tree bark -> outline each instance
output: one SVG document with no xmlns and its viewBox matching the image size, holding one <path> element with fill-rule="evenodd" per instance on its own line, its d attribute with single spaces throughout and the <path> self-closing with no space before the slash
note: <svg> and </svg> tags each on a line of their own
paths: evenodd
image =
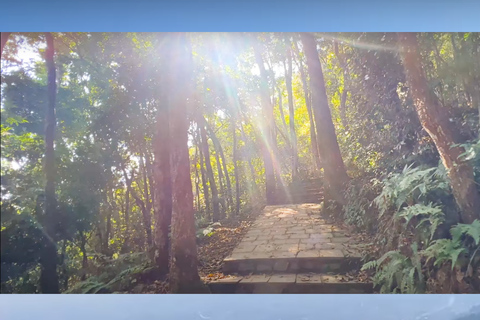
<svg viewBox="0 0 480 320">
<path fill-rule="evenodd" d="M 173 206 L 172 199 L 171 149 L 170 128 L 170 105 L 166 103 L 168 99 L 169 88 L 161 88 L 160 94 L 161 98 L 156 117 L 156 130 L 154 138 L 154 182 L 155 190 L 154 195 L 155 199 L 154 206 L 155 223 L 154 246 L 154 260 L 161 274 L 167 274 L 169 270 L 170 256 L 170 242 L 169 231 L 172 221 L 172 210 Z"/>
<path fill-rule="evenodd" d="M 240 180 L 238 166 L 238 154 L 237 145 L 236 126 L 235 119 L 236 118 L 232 117 L 232 125 L 233 147 L 233 163 L 234 167 L 235 187 L 235 193 L 236 197 L 235 206 L 235 214 L 238 215 L 240 211 Z"/>
<path fill-rule="evenodd" d="M 172 149 L 173 212 L 172 221 L 172 264 L 170 276 L 170 286 L 173 292 L 182 293 L 194 293 L 199 291 L 202 287 L 197 268 L 198 260 L 197 255 L 193 197 L 190 169 L 188 145 L 188 133 L 189 123 L 187 117 L 187 98 L 190 94 L 189 86 L 193 83 L 191 72 L 193 68 L 190 48 L 185 35 L 186 34 L 171 34 L 172 42 L 169 48 L 170 52 L 168 71 L 169 81 L 172 87 L 169 93 L 170 98 L 168 102 L 171 122 L 170 133 L 170 138 Z M 187 85 L 187 92 L 184 91 Z"/>
<path fill-rule="evenodd" d="M 130 204 L 131 186 L 133 181 L 134 175 L 133 170 L 131 176 L 130 178 L 129 178 L 125 168 L 125 164 L 122 164 L 122 169 L 124 176 L 126 184 L 125 203 L 125 209 L 124 214 L 126 230 L 125 231 L 125 238 L 121 250 L 122 253 L 125 253 L 129 251 L 130 239 L 130 211 L 131 209 Z"/>
<path fill-rule="evenodd" d="M 259 191 L 258 188 L 256 181 L 256 174 L 255 169 L 251 161 L 247 161 L 249 168 L 249 169 L 251 176 L 252 187 L 254 192 L 258 192 Z M 248 140 L 242 123 L 240 121 L 240 125 L 241 133 L 244 143 L 246 144 Z M 246 158 L 249 159 L 252 155 L 250 154 L 248 154 Z"/>
<path fill-rule="evenodd" d="M 311 34 L 303 33 L 301 35 L 307 61 L 308 70 L 310 77 L 310 85 L 312 96 L 312 107 L 316 124 L 319 151 L 323 158 L 323 162 L 325 178 L 325 191 L 327 196 L 342 205 L 344 204 L 344 189 L 349 179 L 341 155 L 328 103 L 323 73 L 316 46 L 315 38 Z"/>
<path fill-rule="evenodd" d="M 66 256 L 67 240 L 63 240 L 61 256 L 62 275 L 63 277 L 63 289 L 64 291 L 68 289 L 69 281 L 69 276 L 66 263 Z"/>
<path fill-rule="evenodd" d="M 218 150 L 214 150 L 215 152 L 215 157 L 217 169 L 218 179 L 220 190 L 219 202 L 222 206 L 222 210 L 220 211 L 221 215 L 220 219 L 221 218 L 225 218 L 225 214 L 228 210 L 227 206 L 225 202 L 226 193 L 227 193 L 224 181 L 224 177 L 222 169 L 222 167 Z M 214 149 L 216 149 L 215 144 L 214 145 Z"/>
<path fill-rule="evenodd" d="M 256 62 L 260 70 L 261 83 L 260 92 L 264 117 L 264 124 L 261 128 L 262 132 L 262 137 L 264 140 L 262 144 L 262 149 L 265 171 L 265 176 L 266 198 L 267 204 L 273 204 L 276 199 L 276 184 L 274 164 L 273 141 L 273 120 L 274 122 L 273 113 L 273 108 L 269 96 L 268 78 L 259 46 L 256 42 L 254 45 L 254 50 Z"/>
<path fill-rule="evenodd" d="M 422 65 L 421 56 L 419 52 L 416 33 L 399 33 L 399 42 L 401 46 L 403 61 L 408 83 L 415 107 L 422 125 L 434 142 L 444 165 L 447 170 L 454 196 L 461 211 L 461 220 L 465 223 L 471 223 L 480 217 L 480 195 L 476 187 L 473 173 L 473 169 L 469 163 L 460 157 L 465 151 L 463 147 L 456 146 L 455 130 L 449 120 L 448 111 L 440 105 L 435 95 L 430 91 Z"/>
<path fill-rule="evenodd" d="M 316 170 L 320 170 L 322 168 L 321 157 L 319 153 L 318 144 L 316 136 L 316 131 L 313 112 L 312 113 L 311 100 L 311 96 L 309 92 L 307 77 L 300 55 L 296 42 L 294 42 L 294 49 L 296 53 L 298 60 L 298 67 L 300 71 L 306 106 L 309 117 L 310 127 L 311 149 Z"/>
<path fill-rule="evenodd" d="M 346 105 L 348 94 L 348 89 L 349 77 L 347 61 L 345 59 L 342 53 L 340 53 L 338 42 L 334 40 L 334 51 L 336 55 L 343 73 L 343 87 L 340 104 L 340 117 L 342 121 L 343 127 L 348 131 L 348 122 L 346 116 Z"/>
<path fill-rule="evenodd" d="M 204 155 L 203 155 L 201 143 L 200 138 L 197 140 L 197 144 L 199 147 L 200 165 L 200 169 L 202 184 L 203 190 L 205 203 L 205 207 L 206 211 L 210 218 L 210 207 L 211 209 L 210 200 L 208 186 L 205 170 L 204 163 Z"/>
<path fill-rule="evenodd" d="M 144 196 L 146 204 L 145 203 L 146 210 L 149 216 L 150 221 L 151 219 L 152 203 L 150 198 L 150 192 L 147 169 L 146 164 L 146 162 L 144 158 L 144 155 L 140 155 L 140 162 L 141 170 L 143 174 L 144 192 Z M 151 222 L 149 226 L 151 229 Z M 152 244 L 151 242 L 150 245 Z"/>
<path fill-rule="evenodd" d="M 151 203 L 151 209 L 153 209 L 154 211 L 155 195 L 154 174 L 154 168 L 151 161 L 151 155 L 149 150 L 146 150 L 145 155 L 145 165 L 146 165 L 149 188 L 150 197 Z"/>
<path fill-rule="evenodd" d="M 288 127 L 286 122 L 284 113 L 283 109 L 282 92 L 280 89 L 280 87 L 277 87 L 277 91 L 279 98 L 279 107 L 280 115 L 285 132 L 288 132 Z M 291 148 L 291 142 L 289 138 L 287 137 L 286 136 L 286 141 Z"/>
<path fill-rule="evenodd" d="M 209 148 L 206 131 L 206 127 L 205 120 L 202 115 L 198 115 L 197 120 L 198 125 L 200 130 L 201 140 L 201 144 L 203 151 L 204 159 L 205 161 L 206 173 L 210 186 L 210 190 L 212 194 L 213 209 L 212 220 L 213 222 L 217 222 L 219 220 L 220 216 L 219 201 L 218 192 L 214 177 L 213 170 L 211 165 Z"/>
<path fill-rule="evenodd" d="M 221 161 L 222 159 L 221 163 L 224 173 L 225 180 L 226 184 L 226 193 L 228 205 L 231 209 L 233 205 L 233 200 L 231 182 L 228 171 L 225 155 L 221 144 L 213 129 L 210 127 L 208 123 L 206 123 L 209 134 L 215 147 L 219 154 Z"/>
<path fill-rule="evenodd" d="M 290 41 L 287 37 L 286 41 L 287 45 L 287 63 L 285 67 L 285 75 L 287 91 L 288 96 L 289 114 L 290 136 L 292 151 L 292 180 L 295 181 L 298 173 L 298 162 L 297 139 L 295 130 L 294 113 L 293 91 L 292 86 L 292 75 L 293 71 L 292 64 L 292 54 L 290 46 Z"/>
<path fill-rule="evenodd" d="M 103 252 L 109 255 L 111 255 L 111 253 L 109 249 L 109 243 L 111 232 L 112 226 L 112 222 L 111 220 L 112 216 L 112 212 L 110 209 L 109 211 L 106 218 L 106 229 L 104 243 L 103 248 Z"/>
<path fill-rule="evenodd" d="M 200 181 L 198 166 L 197 168 L 198 158 L 199 150 L 198 152 L 198 147 L 196 144 L 195 149 L 195 155 L 194 159 L 195 169 L 195 187 L 196 205 L 197 209 L 195 210 L 200 211 L 201 206 L 200 203 L 200 194 L 199 179 Z"/>
<path fill-rule="evenodd" d="M 45 52 L 45 56 L 48 78 L 47 90 L 48 96 L 48 102 L 46 115 L 45 138 L 45 174 L 46 178 L 45 195 L 45 199 L 44 228 L 46 237 L 45 246 L 42 250 L 40 260 L 41 268 L 40 285 L 43 293 L 59 293 L 59 283 L 57 271 L 57 252 L 55 222 L 57 214 L 57 204 L 55 190 L 55 179 L 56 175 L 54 143 L 55 139 L 56 115 L 55 116 L 57 87 L 56 84 L 56 72 L 54 60 L 54 41 L 52 33 L 45 33 L 47 48 Z"/>
<path fill-rule="evenodd" d="M 132 196 L 133 196 L 137 205 L 140 209 L 142 213 L 143 224 L 145 229 L 147 246 L 147 250 L 148 252 L 152 245 L 152 238 L 151 219 L 150 212 L 149 212 L 145 203 L 135 192 L 132 192 Z"/>
<path fill-rule="evenodd" d="M 87 275 L 88 262 L 88 258 L 86 248 L 86 237 L 83 231 L 81 231 L 79 232 L 80 238 L 80 250 L 82 254 L 82 261 L 81 280 L 83 281 L 86 279 Z"/>
</svg>

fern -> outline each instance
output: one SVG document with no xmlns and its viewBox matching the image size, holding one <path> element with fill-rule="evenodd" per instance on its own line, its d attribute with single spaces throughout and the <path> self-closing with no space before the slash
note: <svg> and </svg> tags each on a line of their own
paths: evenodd
<svg viewBox="0 0 480 320">
<path fill-rule="evenodd" d="M 452 236 L 453 241 L 458 242 L 460 242 L 461 239 L 465 234 L 473 239 L 475 244 L 478 245 L 480 244 L 480 220 L 476 220 L 471 224 L 458 224 L 452 228 L 450 232 Z"/>
<path fill-rule="evenodd" d="M 430 227 L 428 231 L 429 231 L 430 235 L 430 240 L 432 240 L 437 229 L 445 220 L 444 215 L 440 207 L 436 206 L 431 203 L 427 205 L 421 204 L 417 204 L 403 208 L 403 210 L 398 213 L 396 217 L 404 218 L 407 226 L 414 217 L 419 217 L 420 219 L 416 227 L 418 229 L 424 225 L 428 222 Z"/>
<path fill-rule="evenodd" d="M 380 259 L 368 262 L 362 268 L 362 270 L 375 269 L 377 270 L 373 279 L 375 286 L 380 286 L 381 293 L 395 292 L 406 293 L 418 293 L 423 291 L 424 285 L 424 277 L 422 271 L 422 267 L 420 254 L 418 253 L 417 244 L 415 243 L 412 245 L 413 257 L 408 257 L 396 250 L 385 253 Z"/>
<path fill-rule="evenodd" d="M 452 267 L 453 270 L 457 263 L 458 258 L 462 254 L 467 253 L 467 249 L 463 247 L 460 242 L 456 242 L 452 240 L 448 239 L 440 239 L 433 242 L 431 246 L 430 246 L 424 250 L 424 254 L 427 258 L 427 262 L 434 258 L 434 266 L 438 266 L 446 262 L 451 261 Z"/>
<path fill-rule="evenodd" d="M 372 269 L 376 269 L 378 266 L 377 260 L 373 260 L 371 261 L 370 261 L 364 264 L 361 269 L 363 271 Z"/>
<path fill-rule="evenodd" d="M 449 188 L 448 180 L 442 169 L 434 167 L 421 170 L 421 167 L 412 168 L 413 164 L 405 167 L 401 173 L 390 174 L 392 175 L 383 181 L 384 186 L 381 193 L 374 201 L 380 212 L 380 216 L 383 216 L 387 211 L 392 210 L 396 213 L 407 204 L 411 202 L 416 203 L 425 201 L 433 192 L 446 192 Z"/>
<path fill-rule="evenodd" d="M 438 266 L 451 261 L 452 269 L 456 267 L 459 257 L 463 254 L 469 254 L 471 247 L 468 246 L 467 238 L 463 236 L 469 236 L 474 242 L 477 247 L 480 243 L 480 220 L 476 220 L 471 224 L 458 224 L 451 228 L 450 232 L 452 236 L 452 239 L 440 239 L 433 242 L 432 245 L 425 249 L 423 253 L 427 258 L 427 262 L 433 259 L 435 260 L 434 265 Z M 475 250 L 473 254 L 475 254 Z"/>
<path fill-rule="evenodd" d="M 68 290 L 63 293 L 70 294 L 68 293 L 81 294 L 96 293 L 105 288 L 105 283 L 100 282 L 96 279 L 92 278 L 78 284 L 72 287 Z"/>
</svg>

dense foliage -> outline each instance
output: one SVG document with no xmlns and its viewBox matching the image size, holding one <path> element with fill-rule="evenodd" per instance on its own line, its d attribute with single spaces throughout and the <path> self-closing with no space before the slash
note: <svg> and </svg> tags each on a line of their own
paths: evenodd
<svg viewBox="0 0 480 320">
<path fill-rule="evenodd" d="M 382 292 L 480 292 L 480 207 L 474 208 L 480 198 L 480 33 L 424 33 L 415 35 L 428 90 L 426 106 L 433 100 L 447 120 L 453 141 L 434 133 L 419 112 L 419 92 L 410 85 L 417 79 L 409 67 L 408 42 L 388 33 L 294 34 L 263 33 L 254 34 L 186 33 L 182 53 L 175 52 L 168 34 L 140 33 L 53 33 L 55 80 L 51 83 L 45 35 L 33 33 L 1 34 L 10 38 L 2 49 L 1 150 L 1 292 L 41 292 L 41 274 L 45 267 L 45 248 L 54 243 L 57 254 L 56 272 L 61 292 L 113 292 L 132 289 L 136 283 L 155 277 L 169 264 L 156 259 L 158 248 L 183 232 L 172 228 L 160 236 L 162 208 L 168 207 L 167 190 L 173 189 L 173 218 L 180 216 L 179 183 L 175 182 L 182 172 L 189 172 L 193 196 L 196 237 L 208 237 L 222 219 L 242 216 L 269 200 L 269 192 L 278 194 L 293 182 L 314 177 L 326 179 L 326 210 L 374 239 L 364 269 L 375 270 L 374 279 Z M 161 139 L 162 130 L 180 130 L 172 124 L 181 123 L 188 120 L 188 147 L 190 168 L 172 168 L 172 186 L 166 184 L 160 155 L 170 149 L 175 157 L 182 155 L 176 139 Z M 49 210 L 45 128 L 52 102 L 50 93 L 55 83 L 55 117 L 54 158 L 55 210 Z M 184 98 L 186 111 L 178 116 L 169 107 Z M 471 176 L 469 190 L 463 190 L 458 181 Z M 449 164 L 458 153 L 459 175 Z"/>
</svg>

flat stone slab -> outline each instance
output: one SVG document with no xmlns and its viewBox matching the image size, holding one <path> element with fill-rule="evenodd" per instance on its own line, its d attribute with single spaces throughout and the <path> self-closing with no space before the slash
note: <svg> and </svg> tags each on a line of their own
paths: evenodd
<svg viewBox="0 0 480 320">
<path fill-rule="evenodd" d="M 358 250 L 352 247 L 353 242 L 345 230 L 341 230 L 336 226 L 329 224 L 318 215 L 322 204 L 296 204 L 292 205 L 278 205 L 265 207 L 230 256 L 224 260 L 224 272 L 267 272 L 272 270 L 287 272 L 309 271 L 324 272 L 338 271 L 344 266 L 352 267 L 351 262 L 359 261 L 361 257 Z"/>
<path fill-rule="evenodd" d="M 295 283 L 296 281 L 296 275 L 294 274 L 275 274 L 271 276 L 268 282 L 271 283 Z"/>
<path fill-rule="evenodd" d="M 242 283 L 265 283 L 269 281 L 270 277 L 269 275 L 261 274 L 259 275 L 253 275 L 242 277 L 244 278 L 239 281 Z"/>
<path fill-rule="evenodd" d="M 345 275 L 335 274 L 299 273 L 295 274 L 282 273 L 284 274 L 262 274 L 243 276 L 238 276 L 231 280 L 221 279 L 213 281 L 208 284 L 213 293 L 373 293 L 373 284 L 370 282 L 362 282 L 349 279 Z"/>
</svg>

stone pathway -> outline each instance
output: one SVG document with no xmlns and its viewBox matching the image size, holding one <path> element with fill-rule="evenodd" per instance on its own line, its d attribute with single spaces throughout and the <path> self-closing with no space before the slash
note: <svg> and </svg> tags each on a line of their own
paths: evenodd
<svg viewBox="0 0 480 320">
<path fill-rule="evenodd" d="M 266 207 L 239 244 L 225 261 L 227 270 L 231 264 L 239 266 L 238 271 L 253 271 L 248 269 L 248 263 L 252 260 L 276 259 L 323 258 L 334 261 L 346 258 L 360 258 L 360 254 L 346 233 L 334 226 L 326 223 L 318 214 L 321 205 L 315 204 L 300 204 L 298 205 L 272 206 Z M 260 263 L 255 271 L 270 271 L 269 266 Z M 273 271 L 286 271 L 285 262 L 283 265 L 277 264 Z"/>
<path fill-rule="evenodd" d="M 361 255 L 355 242 L 345 231 L 327 222 L 319 216 L 320 204 L 298 204 L 295 205 L 267 206 L 253 224 L 242 240 L 229 257 L 224 260 L 224 273 L 235 275 L 216 282 L 226 284 L 258 284 L 267 283 L 284 288 L 288 284 L 319 284 L 350 283 L 344 274 L 360 267 L 361 263 Z M 344 292 L 338 288 L 327 291 Z M 272 285 L 267 291 L 263 285 L 264 292 L 270 292 Z M 289 292 L 295 292 L 290 285 Z M 324 286 L 319 291 L 325 290 Z"/>
</svg>

